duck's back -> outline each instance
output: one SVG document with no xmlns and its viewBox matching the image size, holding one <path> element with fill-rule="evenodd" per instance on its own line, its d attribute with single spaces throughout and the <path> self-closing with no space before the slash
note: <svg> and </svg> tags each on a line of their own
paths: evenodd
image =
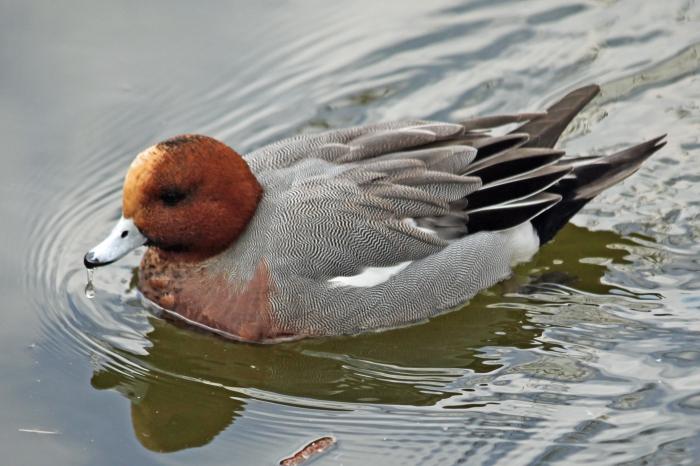
<svg viewBox="0 0 700 466">
<path fill-rule="evenodd" d="M 333 335 L 401 325 L 427 318 L 461 304 L 479 291 L 511 275 L 511 264 L 526 259 L 545 243 L 592 197 L 635 171 L 644 160 L 663 145 L 656 139 L 608 157 L 565 158 L 563 152 L 551 149 L 570 121 L 598 92 L 597 86 L 588 86 L 566 96 L 545 113 L 509 115 L 473 119 L 457 124 L 407 120 L 290 138 L 244 156 L 266 192 L 254 218 L 234 247 L 211 264 L 234 277 L 254 278 L 264 263 L 269 284 L 270 320 L 274 336 Z M 487 132 L 492 127 L 527 122 L 506 136 L 494 137 Z"/>
</svg>

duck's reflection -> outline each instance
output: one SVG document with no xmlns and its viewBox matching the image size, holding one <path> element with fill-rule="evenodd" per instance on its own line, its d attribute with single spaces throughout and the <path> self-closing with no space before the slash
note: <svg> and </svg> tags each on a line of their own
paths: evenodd
<svg viewBox="0 0 700 466">
<path fill-rule="evenodd" d="M 240 400 L 232 397 L 233 393 L 222 387 L 201 383 L 187 381 L 165 375 L 155 375 L 150 377 L 131 379 L 116 372 L 107 370 L 96 372 L 91 382 L 96 389 L 115 389 L 131 400 L 131 416 L 135 434 L 141 444 L 148 449 L 157 452 L 172 452 L 188 448 L 199 447 L 209 443 L 234 420 L 243 409 L 244 403 Z"/>
<path fill-rule="evenodd" d="M 201 334 L 153 319 L 154 331 L 148 335 L 153 345 L 146 356 L 122 355 L 146 369 L 146 375 L 133 376 L 118 368 L 108 366 L 95 372 L 91 382 L 95 388 L 117 390 L 131 400 L 132 421 L 136 436 L 145 448 L 160 452 L 170 452 L 205 445 L 239 417 L 246 404 L 245 389 L 255 389 L 285 397 L 295 397 L 334 403 L 340 409 L 347 408 L 346 403 L 369 403 L 420 406 L 433 405 L 438 401 L 452 395 L 450 383 L 473 372 L 486 373 L 498 368 L 497 361 L 483 358 L 483 347 L 506 347 L 527 348 L 539 346 L 540 329 L 529 322 L 525 312 L 516 308 L 490 307 L 491 304 L 522 301 L 524 297 L 503 297 L 500 284 L 479 295 L 463 309 L 436 317 L 426 323 L 379 333 L 268 345 L 256 345 L 232 342 Z M 607 266 L 578 260 L 584 257 L 604 257 L 620 263 L 627 251 L 607 248 L 608 244 L 624 241 L 612 233 L 594 233 L 569 225 L 555 243 L 543 248 L 535 260 L 520 269 L 520 273 L 537 269 L 570 282 L 580 276 L 575 288 L 592 293 L 606 294 L 610 287 L 600 283 Z"/>
</svg>

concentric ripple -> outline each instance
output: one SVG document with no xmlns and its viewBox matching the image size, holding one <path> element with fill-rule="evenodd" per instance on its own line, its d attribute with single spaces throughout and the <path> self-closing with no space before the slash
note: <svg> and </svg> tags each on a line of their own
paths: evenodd
<svg viewBox="0 0 700 466">
<path fill-rule="evenodd" d="M 367 6 L 353 14 L 291 4 L 270 13 L 262 27 L 269 43 L 249 45 L 233 64 L 219 56 L 214 67 L 192 71 L 197 86 L 187 87 L 167 72 L 112 106 L 109 96 L 76 145 L 80 164 L 38 174 L 31 180 L 37 192 L 56 179 L 76 180 L 45 204 L 27 199 L 32 246 L 25 260 L 24 290 L 38 305 L 43 352 L 90 367 L 94 389 L 116 391 L 128 399 L 134 434 L 143 447 L 157 452 L 197 451 L 171 460 L 220 464 L 233 458 L 247 464 L 273 464 L 316 438 L 332 435 L 339 442 L 323 459 L 330 464 L 408 464 L 675 463 L 700 461 L 697 427 L 700 288 L 700 150 L 698 32 L 675 36 L 667 21 L 685 25 L 700 13 L 689 1 L 669 20 L 654 2 L 576 2 L 554 6 L 545 0 L 522 4 L 476 1 L 432 6 L 418 16 L 411 9 L 376 5 L 391 26 L 372 36 L 378 15 Z M 225 341 L 165 323 L 142 309 L 134 283 L 139 251 L 95 272 L 96 297 L 88 299 L 82 256 L 107 233 L 120 215 L 121 180 L 132 158 L 143 148 L 177 133 L 198 132 L 221 138 L 243 152 L 285 136 L 393 118 L 414 117 L 456 120 L 489 113 L 541 109 L 572 87 L 596 81 L 604 92 L 575 120 L 561 144 L 572 153 L 602 153 L 668 132 L 669 145 L 629 180 L 600 196 L 531 261 L 518 267 L 514 278 L 484 291 L 462 308 L 414 326 L 374 334 L 260 346 Z M 287 20 L 291 12 L 316 25 L 310 30 Z"/>
</svg>

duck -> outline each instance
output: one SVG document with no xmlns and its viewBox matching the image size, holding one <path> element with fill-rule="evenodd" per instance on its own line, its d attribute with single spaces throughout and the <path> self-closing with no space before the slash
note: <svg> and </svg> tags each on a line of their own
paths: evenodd
<svg viewBox="0 0 700 466">
<path fill-rule="evenodd" d="M 418 120 L 394 121 L 295 136 L 257 149 L 243 156 L 215 138 L 193 134 L 174 137 L 142 151 L 129 166 L 123 185 L 122 216 L 107 237 L 84 256 L 84 265 L 90 269 L 113 263 L 137 248 L 145 246 L 139 269 L 138 288 L 142 298 L 165 319 L 244 342 L 271 343 L 309 337 L 328 337 L 389 329 L 420 322 L 462 305 L 480 291 L 510 277 L 515 264 L 531 259 L 589 200 L 636 172 L 645 160 L 665 145 L 663 135 L 610 155 L 571 156 L 553 146 L 577 114 L 601 91 L 598 85 L 589 85 L 572 91 L 542 112 L 478 117 L 455 123 Z M 515 129 L 498 136 L 493 131 L 509 125 Z"/>
</svg>

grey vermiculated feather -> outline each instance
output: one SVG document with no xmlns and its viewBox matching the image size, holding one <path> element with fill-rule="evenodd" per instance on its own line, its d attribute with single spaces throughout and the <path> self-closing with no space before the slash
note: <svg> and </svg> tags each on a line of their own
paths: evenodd
<svg viewBox="0 0 700 466">
<path fill-rule="evenodd" d="M 206 264 L 212 271 L 227 274 L 233 288 L 244 286 L 264 259 L 275 289 L 271 296 L 271 316 L 281 332 L 308 335 L 338 335 L 396 326 L 418 321 L 450 309 L 511 274 L 510 263 L 517 249 L 517 230 L 529 220 L 544 243 L 588 200 L 580 198 L 596 194 L 635 171 L 643 160 L 661 147 L 660 138 L 608 157 L 564 157 L 564 152 L 551 150 L 567 123 L 598 93 L 595 85 L 571 92 L 546 112 L 472 118 L 460 124 L 416 120 L 392 122 L 293 137 L 257 150 L 244 157 L 265 191 L 255 217 L 233 247 Z M 405 268 L 373 286 L 349 286 L 333 281 L 336 277 L 354 277 L 370 267 L 391 267 L 404 263 Z M 529 121 L 506 136 L 490 136 L 491 127 Z"/>
<path fill-rule="evenodd" d="M 314 151 L 325 145 L 346 145 L 350 141 L 366 134 L 389 132 L 414 127 L 421 127 L 431 123 L 419 120 L 412 121 L 399 121 L 369 125 L 333 131 L 317 134 L 307 134 L 295 136 L 266 146 L 248 154 L 244 157 L 253 171 L 257 173 L 261 170 L 288 167 L 302 160 L 314 158 Z M 406 146 L 399 145 L 402 147 L 387 148 L 387 152 L 399 150 Z M 455 124 L 445 124 L 448 128 L 453 128 Z M 325 160 L 325 157 L 318 157 Z"/>
<path fill-rule="evenodd" d="M 413 158 L 406 158 L 390 160 L 379 160 L 379 158 L 373 160 L 357 166 L 357 168 L 348 171 L 346 176 L 351 176 L 356 173 L 358 177 L 362 178 L 362 174 L 374 172 L 382 174 L 384 179 L 389 179 L 394 175 L 399 176 L 407 171 L 416 170 L 425 172 L 427 167 L 423 161 Z M 357 183 L 360 183 L 359 178 Z"/>
<path fill-rule="evenodd" d="M 369 201 L 373 200 L 382 201 L 388 204 L 391 211 L 396 217 L 405 218 L 418 218 L 426 216 L 445 215 L 449 213 L 450 207 L 446 201 L 431 195 L 422 190 L 411 187 L 399 185 L 394 185 L 386 183 L 379 183 L 366 190 L 369 197 Z"/>
<path fill-rule="evenodd" d="M 436 171 L 441 171 L 454 174 L 462 174 L 472 162 L 476 156 L 477 150 L 473 147 L 461 145 L 452 145 L 450 146 L 426 149 L 404 152 L 399 152 L 382 155 L 374 159 L 376 161 L 409 159 L 414 160 L 419 160 L 425 163 L 426 167 Z"/>
<path fill-rule="evenodd" d="M 388 178 L 388 181 L 402 185 L 415 187 L 427 193 L 449 202 L 465 197 L 476 190 L 481 184 L 481 179 L 474 177 L 470 177 L 460 176 L 442 172 L 426 171 L 413 170 L 405 173 L 400 176 L 394 175 Z"/>
</svg>

